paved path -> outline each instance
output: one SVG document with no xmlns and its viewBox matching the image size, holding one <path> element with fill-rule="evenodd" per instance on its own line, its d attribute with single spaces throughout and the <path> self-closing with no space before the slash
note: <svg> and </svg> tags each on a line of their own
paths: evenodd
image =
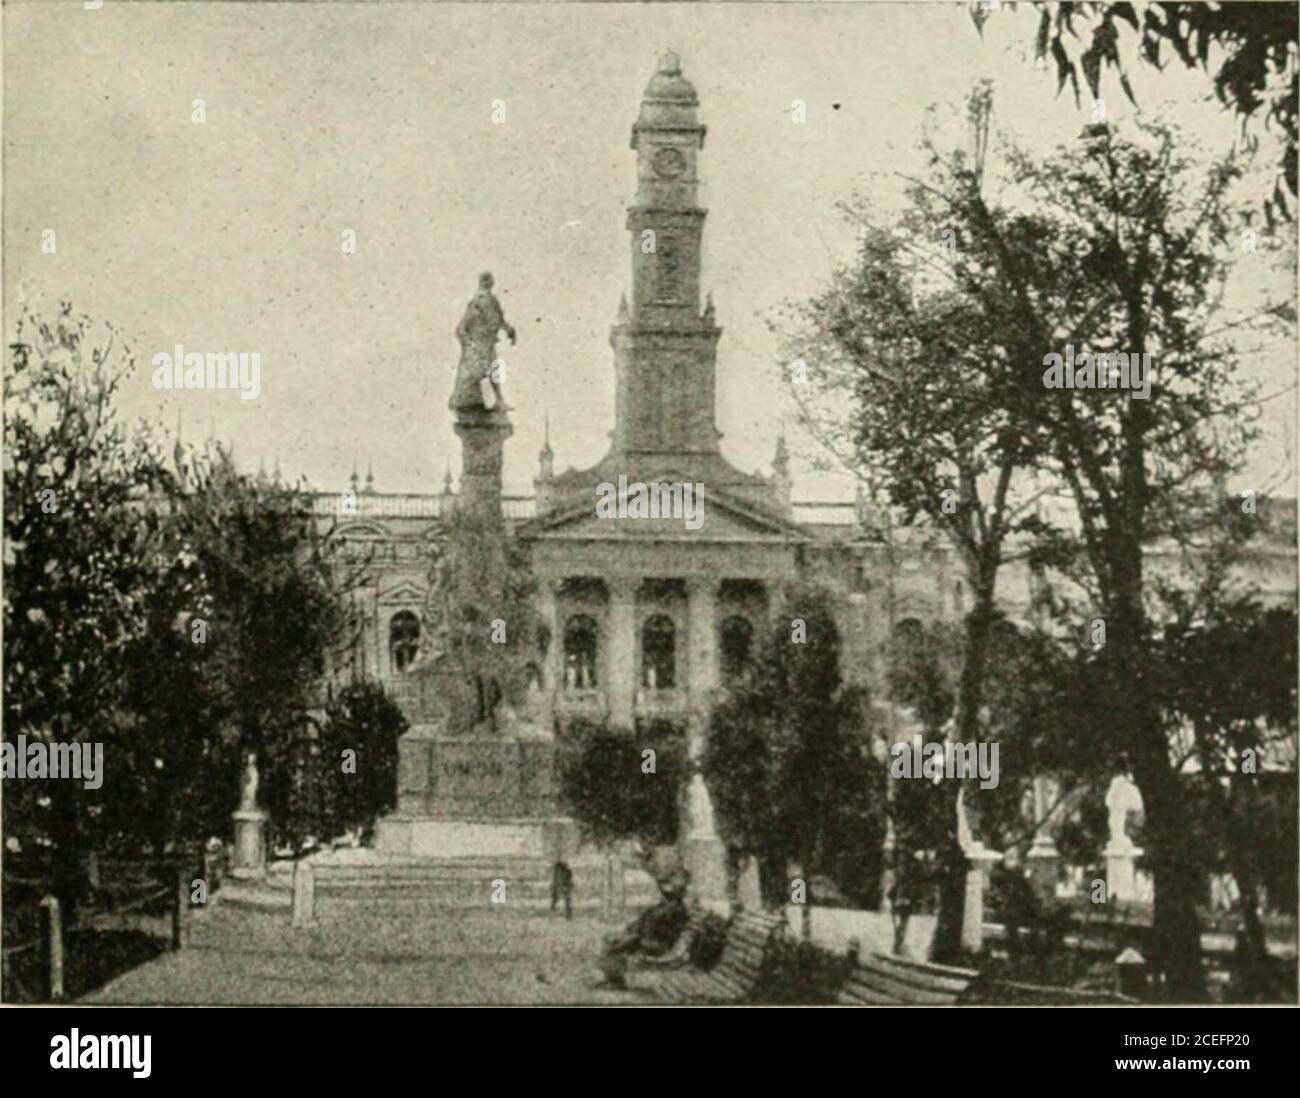
<svg viewBox="0 0 1300 1098">
<path fill-rule="evenodd" d="M 600 938 L 611 926 L 591 917 L 575 917 L 572 922 L 546 914 L 498 913 L 488 910 L 458 911 L 436 918 L 360 918 L 305 931 L 289 927 L 287 914 L 228 907 L 209 910 L 195 918 L 188 947 L 129 971 L 85 998 L 91 1003 L 342 1004 L 632 1004 L 653 1001 L 645 994 L 596 987 Z"/>
</svg>

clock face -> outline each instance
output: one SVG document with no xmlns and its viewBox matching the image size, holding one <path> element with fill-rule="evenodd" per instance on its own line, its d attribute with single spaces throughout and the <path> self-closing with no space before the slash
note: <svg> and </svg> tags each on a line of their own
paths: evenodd
<svg viewBox="0 0 1300 1098">
<path fill-rule="evenodd" d="M 672 147 L 663 147 L 656 151 L 653 157 L 652 165 L 656 173 L 663 177 L 674 178 L 680 175 L 686 168 L 686 159 L 680 150 Z"/>
</svg>

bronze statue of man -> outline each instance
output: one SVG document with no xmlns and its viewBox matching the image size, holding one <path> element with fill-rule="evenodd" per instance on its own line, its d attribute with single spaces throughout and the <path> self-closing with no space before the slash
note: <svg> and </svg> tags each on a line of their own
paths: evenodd
<svg viewBox="0 0 1300 1098">
<path fill-rule="evenodd" d="M 493 292 L 494 279 L 490 273 L 480 275 L 478 292 L 470 301 L 455 331 L 462 347 L 454 390 L 449 405 L 452 411 L 488 409 L 481 383 L 489 380 L 494 396 L 493 409 L 505 409 L 498 377 L 494 369 L 496 343 L 500 330 L 505 331 L 512 345 L 516 342 L 516 330 L 506 321 L 500 304 Z"/>
</svg>

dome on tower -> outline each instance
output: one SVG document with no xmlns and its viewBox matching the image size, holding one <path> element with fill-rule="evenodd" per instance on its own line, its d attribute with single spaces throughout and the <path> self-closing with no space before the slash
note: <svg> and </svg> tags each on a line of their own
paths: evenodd
<svg viewBox="0 0 1300 1098">
<path fill-rule="evenodd" d="M 682 76 L 680 60 L 676 53 L 668 51 L 661 58 L 656 72 L 649 82 L 645 90 L 644 98 L 648 100 L 665 101 L 694 105 L 698 103 L 696 91 L 693 85 Z"/>
</svg>

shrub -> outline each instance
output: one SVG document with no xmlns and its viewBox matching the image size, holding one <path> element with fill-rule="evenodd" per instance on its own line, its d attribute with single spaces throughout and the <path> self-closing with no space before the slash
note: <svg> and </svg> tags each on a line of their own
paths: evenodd
<svg viewBox="0 0 1300 1098">
<path fill-rule="evenodd" d="M 560 754 L 560 781 L 562 797 L 580 827 L 584 838 L 602 847 L 625 839 L 639 839 L 650 844 L 669 844 L 677 840 L 678 806 L 685 768 L 685 752 L 681 737 L 662 727 L 649 728 L 639 742 L 632 734 L 577 720 L 570 727 Z M 647 769 L 651 758 L 644 753 L 653 749 L 653 771 Z"/>
</svg>

